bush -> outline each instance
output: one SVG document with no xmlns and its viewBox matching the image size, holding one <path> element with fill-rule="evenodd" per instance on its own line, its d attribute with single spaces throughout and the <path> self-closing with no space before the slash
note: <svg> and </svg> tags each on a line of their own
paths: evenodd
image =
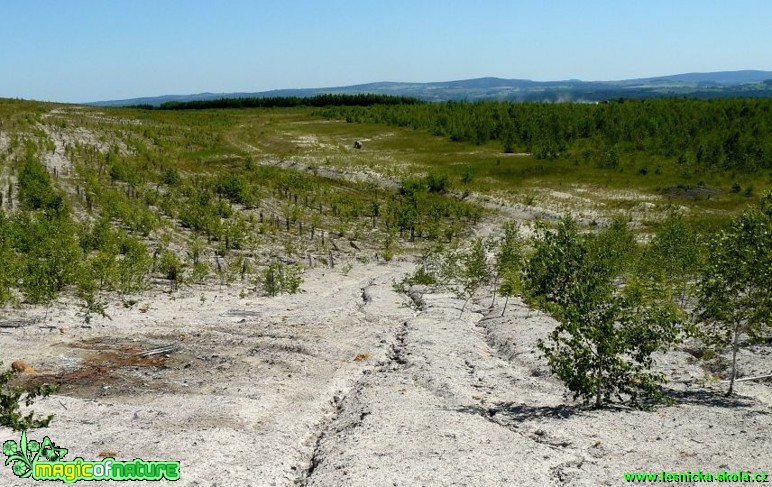
<svg viewBox="0 0 772 487">
<path fill-rule="evenodd" d="M 247 207 L 252 207 L 258 205 L 259 197 L 253 185 L 250 184 L 244 176 L 232 174 L 224 174 L 217 177 L 214 183 L 214 188 L 217 193 L 228 198 L 232 201 L 243 205 Z"/>
<path fill-rule="evenodd" d="M 443 174 L 442 175 L 433 173 L 426 176 L 426 186 L 429 192 L 438 193 L 446 193 L 450 188 L 450 180 L 448 176 Z"/>
<path fill-rule="evenodd" d="M 269 264 L 263 271 L 259 273 L 256 279 L 256 284 L 263 289 L 264 292 L 270 296 L 275 296 L 281 293 L 288 293 L 293 294 L 298 292 L 303 280 L 302 277 L 302 269 L 297 265 L 287 265 L 278 260 L 272 260 Z"/>
<path fill-rule="evenodd" d="M 45 304 L 50 303 L 67 285 L 74 284 L 83 258 L 83 253 L 79 243 L 75 226 L 66 215 L 50 218 L 38 212 L 31 214 L 21 214 L 17 222 L 18 228 L 17 248 L 23 256 L 20 262 L 20 289 L 29 303 Z"/>
<path fill-rule="evenodd" d="M 178 170 L 174 168 L 168 168 L 163 171 L 161 179 L 162 183 L 171 186 L 178 186 L 182 180 L 180 174 Z"/>
<path fill-rule="evenodd" d="M 496 251 L 494 264 L 495 276 L 495 284 L 498 284 L 498 289 L 494 288 L 494 303 L 495 301 L 495 292 L 499 291 L 506 299 L 502 312 L 502 316 L 504 315 L 509 298 L 519 294 L 522 290 L 522 281 L 521 276 L 524 263 L 524 247 L 525 243 L 520 233 L 519 227 L 515 222 L 510 222 L 504 225 L 504 236 L 498 243 Z"/>
<path fill-rule="evenodd" d="M 36 419 L 33 411 L 24 416 L 20 410 L 20 402 L 29 407 L 38 397 L 46 397 L 58 390 L 58 386 L 46 384 L 28 389 L 18 386 L 12 385 L 13 378 L 20 372 L 10 369 L 0 373 L 0 426 L 9 427 L 15 431 L 44 427 L 49 425 L 54 416 L 50 415 L 44 419 Z"/>
<path fill-rule="evenodd" d="M 459 297 L 466 299 L 461 309 L 461 316 L 470 299 L 486 284 L 490 282 L 492 275 L 491 265 L 488 261 L 486 242 L 481 238 L 475 238 L 470 247 L 459 252 L 443 251 L 440 257 L 441 262 L 440 275 L 446 283 L 454 282 L 461 286 L 457 293 Z"/>
<path fill-rule="evenodd" d="M 407 276 L 404 280 L 405 283 L 411 285 L 424 285 L 431 286 L 436 284 L 436 280 L 434 276 L 427 271 L 425 267 L 421 266 L 416 269 L 413 273 Z"/>
<path fill-rule="evenodd" d="M 58 191 L 54 190 L 50 176 L 46 168 L 34 157 L 32 153 L 28 153 L 19 171 L 18 182 L 19 189 L 18 196 L 22 208 L 26 210 L 44 210 L 56 213 L 66 212 L 66 204 L 64 198 Z"/>
<path fill-rule="evenodd" d="M 710 242 L 708 263 L 703 266 L 698 287 L 698 302 L 695 312 L 696 318 L 703 323 L 703 336 L 717 348 L 731 347 L 732 353 L 731 376 L 727 395 L 732 395 L 737 374 L 737 355 L 741 345 L 740 336 L 746 335 L 753 339 L 760 339 L 772 324 L 772 214 L 772 191 L 764 196 L 759 208 L 750 208 L 732 220 L 730 227 L 717 234 Z"/>
<path fill-rule="evenodd" d="M 667 283 L 683 306 L 691 295 L 693 281 L 698 272 L 700 264 L 704 257 L 704 248 L 701 237 L 679 212 L 670 211 L 666 219 L 660 225 L 650 243 L 645 248 L 636 264 L 636 278 L 654 282 Z"/>
<path fill-rule="evenodd" d="M 172 290 L 176 290 L 181 283 L 184 282 L 183 270 L 184 264 L 180 258 L 175 253 L 168 249 L 163 249 L 160 254 L 157 269 L 170 283 Z"/>
<path fill-rule="evenodd" d="M 14 300 L 13 290 L 17 284 L 18 274 L 18 264 L 19 258 L 14 249 L 14 235 L 15 229 L 12 221 L 6 217 L 4 212 L 0 210 L 0 269 L 3 269 L 0 273 L 0 307 Z"/>
<path fill-rule="evenodd" d="M 634 242 L 628 228 L 620 220 L 598 235 L 580 235 L 574 220 L 562 220 L 554 231 L 542 227 L 534 245 L 534 254 L 528 261 L 524 278 L 526 294 L 531 301 L 551 312 L 559 322 L 546 343 L 540 339 L 538 346 L 547 360 L 551 371 L 561 379 L 569 390 L 586 405 L 592 403 L 596 408 L 616 400 L 638 405 L 639 397 L 664 399 L 660 388 L 665 376 L 650 371 L 653 362 L 651 355 L 658 350 L 663 350 L 678 343 L 685 333 L 683 313 L 670 299 L 661 299 L 654 293 L 624 293 L 613 284 L 624 272 L 627 260 L 634 255 Z"/>
<path fill-rule="evenodd" d="M 132 236 L 124 235 L 121 241 L 119 250 L 121 255 L 117 262 L 117 281 L 114 286 L 120 293 L 128 293 L 141 291 L 145 286 L 147 276 L 153 263 L 152 259 L 145 244 L 138 239 Z"/>
</svg>

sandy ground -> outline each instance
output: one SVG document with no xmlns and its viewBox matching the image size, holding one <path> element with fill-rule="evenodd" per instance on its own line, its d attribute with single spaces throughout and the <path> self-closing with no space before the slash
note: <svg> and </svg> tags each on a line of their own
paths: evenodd
<svg viewBox="0 0 772 487">
<path fill-rule="evenodd" d="M 182 476 L 176 485 L 202 486 L 339 485 L 620 485 L 624 470 L 772 470 L 772 390 L 769 383 L 743 382 L 738 385 L 739 396 L 728 400 L 721 395 L 726 384 L 700 385 L 706 371 L 685 352 L 670 354 L 657 363 L 670 377 L 676 405 L 649 411 L 614 409 L 596 411 L 580 409 L 565 395 L 562 385 L 550 376 L 534 345 L 554 327 L 552 319 L 513 300 L 502 318 L 500 305 L 489 311 L 489 297 L 482 296 L 459 317 L 462 302 L 450 294 L 415 287 L 410 294 L 423 306 L 392 289 L 392 281 L 412 269 L 408 262 L 357 265 L 346 275 L 322 267 L 307 271 L 302 294 L 268 298 L 250 294 L 242 298 L 238 287 L 183 288 L 172 296 L 159 290 L 139 297 L 128 309 L 117 302 L 109 309 L 112 321 L 100 318 L 85 329 L 75 307 L 62 302 L 42 322 L 44 310 L 6 311 L 2 323 L 22 326 L 0 329 L 0 358 L 6 367 L 14 359 L 25 359 L 43 376 L 50 373 L 66 379 L 60 394 L 36 402 L 35 411 L 57 414 L 50 426 L 30 433 L 33 438 L 49 435 L 54 442 L 71 450 L 68 458 L 98 459 L 99 455 L 114 454 L 120 460 L 180 460 Z M 750 375 L 771 369 L 770 347 L 755 347 L 743 353 L 744 374 Z M 15 478 L 7 466 L 0 469 L 0 486 L 35 485 Z M 171 353 L 141 360 L 136 353 L 167 345 L 177 347 Z M 0 428 L 0 442 L 19 437 L 7 428 Z"/>
</svg>

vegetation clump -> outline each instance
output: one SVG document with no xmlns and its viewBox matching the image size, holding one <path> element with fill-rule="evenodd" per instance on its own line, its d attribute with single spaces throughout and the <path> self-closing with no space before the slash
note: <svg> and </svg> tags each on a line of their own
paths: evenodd
<svg viewBox="0 0 772 487">
<path fill-rule="evenodd" d="M 764 196 L 759 206 L 746 209 L 742 214 L 734 218 L 728 228 L 724 229 L 710 239 L 708 247 L 708 255 L 698 285 L 698 298 L 695 314 L 698 321 L 703 324 L 703 335 L 707 342 L 719 350 L 729 347 L 732 353 L 730 380 L 727 395 L 732 395 L 737 375 L 737 355 L 746 337 L 752 340 L 761 340 L 772 325 L 772 191 Z"/>
<path fill-rule="evenodd" d="M 256 279 L 256 283 L 268 296 L 276 296 L 283 293 L 294 294 L 298 292 L 303 281 L 301 268 L 297 265 L 289 265 L 284 263 L 277 259 L 273 259 L 266 268 L 259 273 Z"/>
<path fill-rule="evenodd" d="M 22 403 L 28 407 L 32 405 L 36 399 L 49 396 L 58 390 L 58 386 L 46 384 L 31 388 L 26 388 L 12 382 L 20 372 L 11 368 L 5 371 L 0 372 L 0 426 L 12 428 L 15 432 L 32 428 L 47 427 L 55 416 L 50 415 L 45 418 L 36 418 L 34 412 L 22 413 L 20 409 Z"/>
</svg>

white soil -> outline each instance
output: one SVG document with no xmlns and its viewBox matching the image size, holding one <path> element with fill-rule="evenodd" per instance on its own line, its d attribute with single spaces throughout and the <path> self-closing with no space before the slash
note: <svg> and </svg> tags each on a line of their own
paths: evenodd
<svg viewBox="0 0 772 487">
<path fill-rule="evenodd" d="M 100 453 L 115 452 L 119 460 L 181 460 L 182 478 L 173 485 L 210 486 L 317 485 L 321 486 L 420 485 L 621 485 L 625 470 L 768 470 L 772 462 L 772 390 L 767 382 L 741 382 L 735 398 L 722 397 L 726 384 L 701 385 L 707 372 L 684 351 L 661 356 L 657 367 L 669 374 L 676 404 L 649 411 L 622 409 L 586 410 L 574 403 L 538 356 L 536 341 L 547 336 L 555 322 L 512 299 L 503 318 L 499 301 L 492 311 L 486 296 L 459 316 L 462 301 L 449 294 L 414 288 L 410 294 L 423 308 L 392 288 L 392 281 L 412 269 L 407 262 L 355 266 L 346 276 L 335 270 L 318 268 L 307 271 L 302 294 L 266 298 L 251 293 L 241 298 L 239 286 L 184 288 L 172 295 L 157 290 L 138 297 L 135 305 L 126 309 L 117 300 L 108 311 L 113 321 L 101 318 L 84 328 L 73 304 L 62 303 L 51 309 L 45 322 L 42 309 L 8 310 L 2 323 L 19 322 L 20 327 L 0 328 L 0 358 L 6 367 L 15 359 L 25 359 L 40 373 L 64 374 L 84 369 L 95 354 L 118 350 L 149 350 L 169 343 L 179 347 L 157 366 L 124 366 L 65 384 L 60 393 L 35 403 L 35 412 L 57 415 L 49 427 L 29 432 L 32 439 L 49 435 L 54 442 L 71 450 L 68 458 L 97 459 Z M 769 346 L 747 349 L 740 358 L 745 375 L 769 371 L 772 359 Z M 5 467 L 0 468 L 0 486 L 27 486 Z M 7 428 L 0 428 L 0 442 L 19 437 Z"/>
</svg>

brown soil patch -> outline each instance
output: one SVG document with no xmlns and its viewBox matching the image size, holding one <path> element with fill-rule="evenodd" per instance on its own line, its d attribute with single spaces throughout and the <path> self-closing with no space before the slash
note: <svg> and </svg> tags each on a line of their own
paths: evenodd
<svg viewBox="0 0 772 487">
<path fill-rule="evenodd" d="M 135 342 L 105 337 L 97 337 L 81 340 L 69 345 L 69 347 L 93 351 L 83 358 L 78 368 L 66 372 L 39 374 L 22 381 L 25 386 L 32 387 L 44 384 L 58 384 L 61 388 L 60 393 L 84 397 L 104 396 L 108 390 L 120 391 L 127 389 L 131 390 L 133 385 L 142 385 L 137 373 L 138 369 L 149 368 L 165 368 L 171 356 L 171 351 L 164 353 L 151 348 L 143 347 Z"/>
</svg>

